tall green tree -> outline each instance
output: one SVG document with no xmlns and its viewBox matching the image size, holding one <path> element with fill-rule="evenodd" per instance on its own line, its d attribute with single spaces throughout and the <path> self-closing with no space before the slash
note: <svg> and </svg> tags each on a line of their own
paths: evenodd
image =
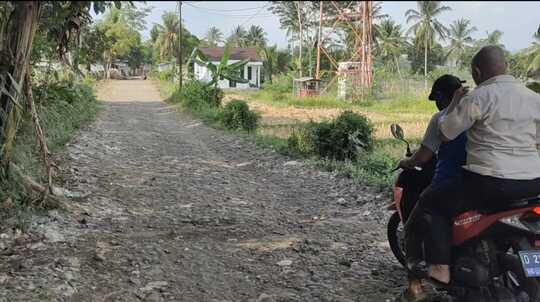
<svg viewBox="0 0 540 302">
<path fill-rule="evenodd" d="M 174 57 L 175 49 L 177 49 L 178 37 L 180 23 L 177 15 L 173 12 L 165 12 L 162 16 L 162 23 L 164 24 L 158 26 L 159 33 L 156 42 L 156 46 L 162 60 L 169 60 Z"/>
<path fill-rule="evenodd" d="M 159 55 L 159 60 L 163 62 L 168 61 L 178 56 L 179 47 L 178 42 L 178 36 L 180 23 L 177 14 L 174 12 L 165 12 L 162 16 L 162 24 L 157 24 L 151 32 L 151 37 L 153 30 L 153 34 L 156 39 L 154 42 L 154 49 Z M 188 57 L 191 52 L 192 52 L 194 48 L 198 46 L 200 42 L 198 38 L 193 35 L 182 26 L 182 37 L 181 46 L 182 56 L 186 62 Z"/>
<path fill-rule="evenodd" d="M 104 57 L 104 66 L 106 78 L 110 78 L 110 68 L 113 62 L 113 60 L 122 58 L 128 55 L 132 48 L 141 43 L 141 38 L 139 32 L 128 26 L 125 16 L 122 14 L 120 9 L 112 8 L 102 21 L 98 23 L 98 27 L 104 32 L 108 44 L 105 50 Z"/>
<path fill-rule="evenodd" d="M 252 25 L 249 29 L 247 33 L 245 38 L 247 46 L 251 46 L 260 48 L 264 48 L 267 42 L 266 33 L 262 27 L 257 25 Z"/>
<path fill-rule="evenodd" d="M 471 62 L 464 61 L 467 52 L 473 45 L 474 41 L 471 34 L 477 30 L 476 27 L 472 26 L 470 20 L 464 19 L 463 18 L 453 22 L 450 26 L 449 36 L 450 44 L 447 54 L 447 58 L 452 57 L 454 58 L 457 65 L 463 68 L 467 66 Z"/>
<path fill-rule="evenodd" d="M 400 77 L 402 77 L 399 65 L 399 58 L 404 51 L 406 46 L 408 45 L 406 38 L 403 34 L 403 31 L 400 24 L 396 24 L 392 19 L 385 19 L 377 26 L 375 28 L 377 32 L 378 40 L 375 50 L 375 54 L 387 62 L 393 62 Z"/>
<path fill-rule="evenodd" d="M 227 43 L 232 46 L 235 47 L 245 47 L 247 43 L 247 31 L 240 24 L 233 29 L 231 33 L 227 39 Z"/>
<path fill-rule="evenodd" d="M 414 32 L 416 41 L 421 43 L 415 43 L 415 45 L 423 45 L 424 59 L 424 67 L 425 89 L 427 89 L 428 53 L 431 48 L 437 40 L 437 38 L 444 40 L 448 34 L 448 30 L 437 18 L 444 12 L 452 10 L 447 6 L 443 6 L 440 1 L 417 1 L 418 10 L 410 9 L 404 14 L 407 18 L 407 23 L 414 23 L 409 30 L 409 32 Z"/>
<path fill-rule="evenodd" d="M 223 38 L 223 34 L 220 29 L 214 26 L 210 27 L 205 36 L 205 41 L 208 47 L 215 47 L 220 43 L 224 41 Z"/>
<path fill-rule="evenodd" d="M 527 52 L 528 61 L 531 62 L 528 64 L 527 71 L 529 73 L 536 73 L 540 72 L 540 25 L 537 30 L 534 34 L 533 36 L 534 40 L 532 44 L 529 48 Z"/>
</svg>

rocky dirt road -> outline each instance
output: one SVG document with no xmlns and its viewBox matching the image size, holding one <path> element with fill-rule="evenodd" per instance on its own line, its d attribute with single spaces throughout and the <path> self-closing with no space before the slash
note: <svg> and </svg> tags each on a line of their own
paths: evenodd
<svg viewBox="0 0 540 302">
<path fill-rule="evenodd" d="M 104 109 L 97 121 L 82 131 L 57 158 L 65 188 L 72 192 L 63 210 L 49 211 L 43 216 L 33 218 L 28 233 L 8 232 L 0 234 L 0 301 L 181 301 L 222 302 L 250 301 L 254 302 L 289 301 L 388 301 L 402 288 L 405 276 L 385 242 L 386 214 L 383 207 L 388 197 L 343 178 L 337 178 L 248 143 L 234 136 L 210 128 L 159 101 L 159 94 L 150 81 L 112 81 L 99 91 Z"/>
</svg>

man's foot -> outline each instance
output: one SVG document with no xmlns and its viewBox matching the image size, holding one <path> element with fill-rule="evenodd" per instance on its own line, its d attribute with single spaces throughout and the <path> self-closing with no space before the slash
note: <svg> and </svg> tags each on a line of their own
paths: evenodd
<svg viewBox="0 0 540 302">
<path fill-rule="evenodd" d="M 407 289 L 401 293 L 395 300 L 395 302 L 418 302 L 425 301 L 428 297 L 428 295 L 422 291 L 422 292 L 418 294 L 414 294 L 409 291 L 409 289 Z"/>
<path fill-rule="evenodd" d="M 415 260 L 409 259 L 406 264 L 409 272 L 409 276 L 410 278 L 419 279 L 426 278 L 428 272 L 427 268 L 427 264 L 422 260 Z"/>
<path fill-rule="evenodd" d="M 450 280 L 450 272 L 449 265 L 430 265 L 428 269 L 428 276 L 433 279 L 444 284 L 449 284 Z"/>
</svg>

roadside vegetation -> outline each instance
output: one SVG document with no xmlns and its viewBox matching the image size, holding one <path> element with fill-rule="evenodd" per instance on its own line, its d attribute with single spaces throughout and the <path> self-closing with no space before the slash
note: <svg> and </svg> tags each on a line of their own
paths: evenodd
<svg viewBox="0 0 540 302">
<path fill-rule="evenodd" d="M 213 71 L 212 83 L 200 83 L 192 78 L 192 57 L 186 59 L 184 88 L 180 93 L 171 80 L 170 71 L 154 72 L 153 78 L 158 81 L 163 95 L 186 110 L 213 126 L 226 129 L 250 130 L 237 132 L 259 144 L 296 158 L 303 158 L 323 169 L 352 177 L 364 183 L 387 188 L 394 177 L 390 171 L 405 154 L 403 144 L 393 139 L 389 128 L 392 123 L 399 123 L 405 131 L 405 135 L 417 147 L 431 117 L 437 110 L 435 104 L 427 99 L 429 88 L 435 79 L 444 74 L 454 74 L 473 86 L 468 65 L 475 52 L 485 45 L 498 45 L 505 48 L 501 41 L 503 33 L 496 30 L 479 39 L 470 37 L 477 29 L 471 20 L 461 19 L 444 25 L 439 18 L 452 8 L 443 2 L 418 2 L 416 8 L 407 12 L 407 25 L 400 25 L 383 12 L 381 3 L 376 3 L 374 10 L 374 83 L 368 94 L 360 99 L 344 100 L 337 97 L 338 86 L 335 82 L 317 96 L 299 98 L 293 92 L 293 79 L 302 74 L 315 74 L 315 52 L 313 47 L 301 48 L 298 44 L 291 50 L 280 50 L 274 45 L 268 45 L 264 29 L 255 25 L 248 28 L 238 26 L 227 36 L 217 28 L 211 27 L 203 38 L 191 48 L 224 46 L 257 48 L 264 65 L 264 82 L 261 89 L 247 91 L 227 89 L 212 101 L 208 101 L 208 89 L 217 89 L 216 81 L 221 75 Z M 317 30 L 308 30 L 318 26 L 318 2 L 304 2 L 298 7 L 292 3 L 273 1 L 269 11 L 279 17 L 281 25 L 290 35 L 291 40 L 297 40 L 302 34 L 305 46 L 316 41 Z M 530 47 L 514 53 L 507 52 L 511 73 L 526 83 L 533 90 L 539 91 L 540 67 L 538 62 L 540 27 L 533 35 L 534 41 Z M 232 123 L 223 116 L 224 108 L 254 112 L 251 116 L 257 116 L 256 127 L 241 127 L 241 121 Z M 330 50 L 337 59 L 346 59 L 351 49 L 335 47 Z M 351 45 L 355 37 L 344 28 L 343 45 Z M 321 70 L 333 70 L 332 62 L 322 55 Z M 325 72 L 321 78 L 324 82 L 331 80 L 331 72 Z M 298 9 L 303 19 L 302 25 L 298 18 Z M 197 62 L 205 67 L 209 62 Z M 248 117 L 237 112 L 236 117 Z M 349 121 L 346 127 L 342 121 Z"/>
</svg>

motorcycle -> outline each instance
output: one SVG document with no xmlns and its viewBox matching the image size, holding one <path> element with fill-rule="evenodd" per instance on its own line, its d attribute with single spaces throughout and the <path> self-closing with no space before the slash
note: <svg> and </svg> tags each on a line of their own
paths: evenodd
<svg viewBox="0 0 540 302">
<path fill-rule="evenodd" d="M 448 285 L 437 284 L 438 289 L 446 292 L 457 301 L 485 302 L 492 301 L 525 302 L 540 302 L 540 196 L 533 198 L 509 202 L 507 207 L 494 211 L 468 211 L 460 214 L 453 219 L 452 242 L 451 281 Z M 393 169 L 399 170 L 393 190 L 393 200 L 387 209 L 393 212 L 388 222 L 387 233 L 390 247 L 397 260 L 405 267 L 404 236 L 403 225 L 415 204 L 420 192 L 429 185 L 435 166 L 435 160 L 424 166 L 411 170 Z M 392 136 L 407 144 L 407 158 L 412 155 L 409 142 L 405 140 L 402 128 L 395 123 L 391 127 Z"/>
</svg>

